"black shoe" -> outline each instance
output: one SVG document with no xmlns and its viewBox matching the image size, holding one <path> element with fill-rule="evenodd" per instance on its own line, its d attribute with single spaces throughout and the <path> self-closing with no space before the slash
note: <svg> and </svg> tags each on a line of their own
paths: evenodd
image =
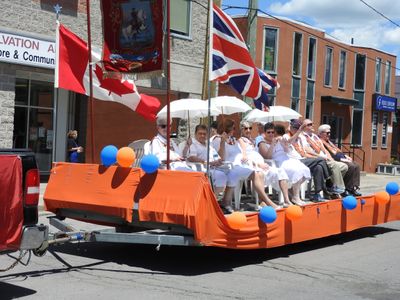
<svg viewBox="0 0 400 300">
<path fill-rule="evenodd" d="M 356 190 L 354 189 L 350 191 L 351 194 L 356 197 L 362 196 L 362 194 Z"/>
<path fill-rule="evenodd" d="M 340 194 L 342 198 L 343 197 L 344 198 L 345 197 L 353 195 L 347 190 L 344 191 L 344 192 Z"/>
<path fill-rule="evenodd" d="M 317 202 L 317 203 L 321 202 L 325 202 L 327 199 L 322 198 L 320 194 L 318 193 L 317 193 L 313 195 L 311 199 L 312 202 Z"/>
<path fill-rule="evenodd" d="M 223 213 L 226 214 L 230 214 L 234 212 L 233 208 L 230 206 L 229 205 L 227 206 L 220 205 L 220 207 Z"/>
</svg>

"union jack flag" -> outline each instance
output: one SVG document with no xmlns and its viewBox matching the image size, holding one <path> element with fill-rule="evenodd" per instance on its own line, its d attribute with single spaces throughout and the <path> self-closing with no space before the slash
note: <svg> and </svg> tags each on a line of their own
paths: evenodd
<svg viewBox="0 0 400 300">
<path fill-rule="evenodd" d="M 238 28 L 230 16 L 226 14 L 217 6 L 213 4 L 211 15 L 211 24 L 214 24 L 211 28 L 210 55 L 210 68 L 209 79 L 224 83 L 228 83 L 240 94 L 254 99 L 254 103 L 257 108 L 262 109 L 262 104 L 269 106 L 267 91 L 278 84 L 275 79 L 256 68 L 249 52 L 246 44 Z"/>
</svg>

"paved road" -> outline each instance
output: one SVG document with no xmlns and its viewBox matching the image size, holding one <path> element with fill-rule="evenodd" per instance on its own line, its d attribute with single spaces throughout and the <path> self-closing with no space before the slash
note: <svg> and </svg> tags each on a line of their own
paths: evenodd
<svg viewBox="0 0 400 300">
<path fill-rule="evenodd" d="M 115 299 L 119 297 L 129 299 L 262 299 L 400 299 L 400 232 L 400 222 L 393 222 L 380 226 L 370 227 L 336 236 L 268 250 L 246 251 L 237 251 L 213 248 L 197 248 L 161 246 L 160 252 L 153 246 L 122 245 L 114 244 L 66 244 L 53 247 L 43 258 L 32 257 L 30 264 L 26 267 L 20 265 L 5 273 L 0 273 L 0 299 L 8 299 L 29 296 L 29 299 Z M 1 269 L 9 264 L 11 260 L 3 255 L 0 259 Z M 75 227 L 82 228 L 88 225 L 75 223 Z"/>
<path fill-rule="evenodd" d="M 27 296 L 31 299 L 115 299 L 123 297 L 129 299 L 228 299 L 346 299 L 400 299 L 400 222 L 394 222 L 383 225 L 365 228 L 344 234 L 269 250 L 245 251 L 237 251 L 213 248 L 197 248 L 161 246 L 160 252 L 153 246 L 124 245 L 116 244 L 68 244 L 55 246 L 42 258 L 32 257 L 29 266 L 19 265 L 10 271 L 0 274 L 0 299 L 18 298 Z M 363 192 L 382 190 L 388 181 L 398 180 L 398 178 L 374 175 L 363 177 Z M 13 261 L 2 254 L 0 258 L 0 268 L 4 268 Z M 94 228 L 90 224 L 70 221 L 76 228 L 83 229 Z M 41 213 L 41 222 L 47 222 L 45 211 Z"/>
</svg>

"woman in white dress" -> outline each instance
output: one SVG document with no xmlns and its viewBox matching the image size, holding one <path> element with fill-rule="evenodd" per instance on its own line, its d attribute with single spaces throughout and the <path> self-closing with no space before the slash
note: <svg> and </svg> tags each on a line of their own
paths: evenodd
<svg viewBox="0 0 400 300">
<path fill-rule="evenodd" d="M 281 133 L 282 126 L 284 134 L 284 126 L 278 125 L 274 126 L 271 122 L 264 125 L 265 135 L 265 140 L 260 142 L 258 145 L 259 152 L 265 159 L 273 159 L 276 163 L 278 167 L 283 168 L 288 176 L 289 182 L 292 186 L 293 195 L 292 200 L 295 204 L 302 205 L 306 204 L 300 199 L 300 186 L 305 180 L 309 180 L 311 176 L 309 168 L 299 161 L 288 156 L 289 149 L 287 140 L 283 139 L 282 135 L 275 135 L 278 127 Z"/>
<path fill-rule="evenodd" d="M 227 189 L 224 195 L 223 204 L 226 210 L 232 210 L 231 204 L 232 202 L 234 187 L 238 185 L 241 180 L 249 179 L 253 180 L 254 186 L 259 198 L 262 202 L 261 206 L 269 205 L 275 208 L 280 208 L 270 200 L 264 189 L 264 176 L 263 172 L 255 171 L 252 169 L 247 167 L 243 167 L 241 163 L 242 152 L 239 143 L 233 135 L 235 130 L 235 125 L 233 120 L 229 119 L 224 119 L 218 129 L 219 136 L 212 141 L 212 145 L 222 159 L 226 162 L 232 163 L 233 167 L 230 171 L 231 176 L 227 184 Z"/>
<path fill-rule="evenodd" d="M 246 166 L 256 171 L 262 171 L 264 174 L 265 184 L 270 185 L 276 190 L 281 190 L 283 195 L 284 201 L 284 206 L 286 207 L 293 204 L 289 199 L 288 190 L 288 176 L 285 171 L 281 168 L 272 167 L 265 163 L 263 158 L 257 151 L 255 145 L 255 140 L 251 136 L 251 132 L 252 128 L 251 124 L 247 121 L 243 121 L 240 123 L 241 129 L 241 136 L 238 140 L 242 151 L 242 165 Z"/>
</svg>

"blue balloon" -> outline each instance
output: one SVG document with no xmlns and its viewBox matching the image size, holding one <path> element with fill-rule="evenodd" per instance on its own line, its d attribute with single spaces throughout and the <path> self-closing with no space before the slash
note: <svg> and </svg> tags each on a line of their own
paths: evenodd
<svg viewBox="0 0 400 300">
<path fill-rule="evenodd" d="M 394 195 L 398 193 L 399 191 L 399 185 L 395 182 L 389 182 L 388 184 L 387 182 L 386 189 L 387 193 L 391 194 L 389 195 Z"/>
<path fill-rule="evenodd" d="M 260 210 L 259 215 L 260 219 L 265 223 L 270 224 L 268 223 L 273 223 L 276 219 L 277 218 L 277 214 L 274 208 L 270 206 L 265 206 Z"/>
<path fill-rule="evenodd" d="M 140 167 L 142 168 L 145 173 L 151 174 L 157 171 L 159 167 L 160 163 L 158 159 L 155 155 L 149 154 L 150 155 L 145 155 L 142 159 L 140 163 Z"/>
<path fill-rule="evenodd" d="M 116 158 L 118 150 L 116 146 L 112 145 L 108 145 L 103 148 L 100 155 L 101 155 L 101 161 L 103 165 L 108 167 L 109 166 L 115 163 L 116 163 Z"/>
<path fill-rule="evenodd" d="M 357 204 L 357 199 L 353 196 L 346 196 L 346 197 L 342 199 L 342 206 L 346 209 L 348 210 L 352 210 L 356 208 Z"/>
</svg>

